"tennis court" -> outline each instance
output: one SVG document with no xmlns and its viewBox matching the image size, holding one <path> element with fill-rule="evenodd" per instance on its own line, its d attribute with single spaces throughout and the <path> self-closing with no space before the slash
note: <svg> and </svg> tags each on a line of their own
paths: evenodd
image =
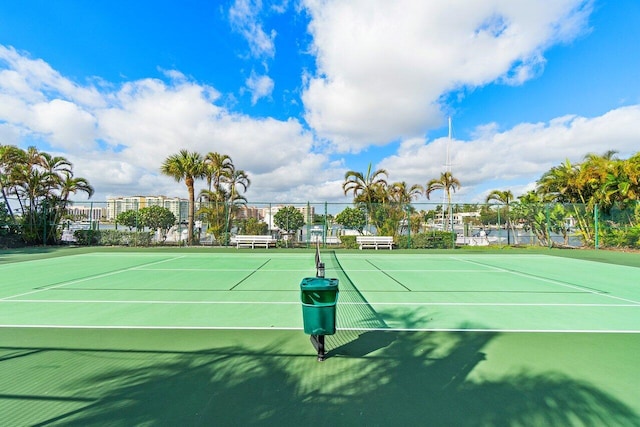
<svg viewBox="0 0 640 427">
<path fill-rule="evenodd" d="M 584 251 L 585 256 L 556 256 L 558 251 L 450 251 L 446 253 L 397 251 L 322 251 L 327 277 L 338 277 L 337 334 L 327 337 L 328 359 L 320 364 L 303 329 L 299 286 L 302 278 L 316 275 L 313 251 L 181 249 L 129 250 L 58 249 L 45 253 L 0 253 L 0 411 L 7 425 L 261 425 L 266 424 L 375 425 L 640 425 L 640 270 L 635 253 L 609 263 L 607 254 Z"/>
</svg>

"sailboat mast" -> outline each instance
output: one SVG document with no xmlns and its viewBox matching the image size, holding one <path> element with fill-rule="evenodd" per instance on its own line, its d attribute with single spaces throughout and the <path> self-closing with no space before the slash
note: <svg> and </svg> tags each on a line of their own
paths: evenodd
<svg viewBox="0 0 640 427">
<path fill-rule="evenodd" d="M 447 172 L 451 175 L 452 169 L 450 154 L 450 148 L 452 137 L 452 120 L 450 115 L 448 118 L 448 137 L 446 151 L 446 163 L 445 167 Z M 445 197 L 447 197 L 447 207 L 450 226 L 453 233 L 454 229 L 454 222 L 449 190 L 447 189 L 445 192 Z M 446 196 L 449 195 L 449 197 Z"/>
<path fill-rule="evenodd" d="M 452 137 L 452 120 L 450 115 L 448 118 L 448 139 L 446 147 L 446 162 L 445 166 L 447 172 L 451 172 L 450 148 L 450 145 Z"/>
</svg>

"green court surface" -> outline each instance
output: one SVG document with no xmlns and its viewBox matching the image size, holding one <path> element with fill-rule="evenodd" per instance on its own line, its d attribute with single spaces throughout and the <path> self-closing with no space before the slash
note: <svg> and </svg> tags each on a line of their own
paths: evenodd
<svg viewBox="0 0 640 427">
<path fill-rule="evenodd" d="M 124 250 L 64 249 L 0 253 L 0 412 L 3 425 L 13 426 L 300 425 L 397 425 L 476 426 L 513 425 L 640 426 L 640 255 L 587 251 L 343 251 L 322 251 L 327 277 L 339 278 L 336 334 L 327 337 L 327 360 L 317 363 L 315 351 L 303 329 L 300 281 L 315 274 L 314 251 L 188 249 Z"/>
</svg>

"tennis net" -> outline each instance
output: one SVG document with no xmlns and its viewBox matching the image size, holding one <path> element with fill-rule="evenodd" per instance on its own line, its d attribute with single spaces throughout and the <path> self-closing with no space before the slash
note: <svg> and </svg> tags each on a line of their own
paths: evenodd
<svg viewBox="0 0 640 427">
<path fill-rule="evenodd" d="M 322 261 L 320 249 L 320 244 L 319 240 L 317 241 L 316 242 L 315 261 L 316 269 L 316 277 L 320 278 L 324 278 L 325 276 L 325 265 Z"/>
</svg>

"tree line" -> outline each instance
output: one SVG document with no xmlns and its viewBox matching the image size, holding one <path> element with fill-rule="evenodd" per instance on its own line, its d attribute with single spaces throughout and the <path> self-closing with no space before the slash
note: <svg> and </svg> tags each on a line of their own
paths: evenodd
<svg viewBox="0 0 640 427">
<path fill-rule="evenodd" d="M 586 155 L 583 162 L 573 164 L 568 160 L 542 174 L 536 184 L 536 188 L 516 198 L 511 190 L 491 190 L 485 199 L 485 203 L 502 207 L 506 226 L 514 236 L 516 224 L 535 234 L 542 245 L 552 244 L 550 237 L 551 232 L 562 235 L 566 244 L 569 234 L 566 224 L 569 217 L 577 221 L 577 229 L 586 245 L 593 245 L 597 236 L 593 216 L 596 209 L 609 217 L 608 225 L 627 224 L 626 230 L 621 230 L 609 227 L 609 236 L 614 244 L 640 246 L 640 203 L 640 151 L 627 159 L 618 158 L 615 151 L 608 151 L 601 155 L 591 153 Z M 379 234 L 396 235 L 406 223 L 417 225 L 415 232 L 420 231 L 420 226 L 431 214 L 427 212 L 416 212 L 411 203 L 423 194 L 428 200 L 434 191 L 442 190 L 447 200 L 447 215 L 441 212 L 446 230 L 450 227 L 449 220 L 453 214 L 452 194 L 461 187 L 461 182 L 448 171 L 441 173 L 440 177 L 429 180 L 424 187 L 418 184 L 410 185 L 404 182 L 388 183 L 388 173 L 384 168 L 372 171 L 371 163 L 366 172 L 348 171 L 345 175 L 342 187 L 345 195 L 352 194 L 354 206 L 340 213 L 337 218 L 340 223 L 355 225 L 362 231 L 363 224 L 368 221 L 375 227 Z M 484 218 L 490 215 L 491 206 L 478 207 Z M 611 215 L 616 210 L 627 210 L 626 218 Z M 512 243 L 510 239 L 511 234 L 507 233 L 508 244 Z"/>
<path fill-rule="evenodd" d="M 487 216 L 492 206 L 498 205 L 498 212 L 502 214 L 508 229 L 514 230 L 516 225 L 533 231 L 542 243 L 550 241 L 549 232 L 555 232 L 568 236 L 562 225 L 568 217 L 573 218 L 585 243 L 592 244 L 597 237 L 592 217 L 596 207 L 608 216 L 608 224 L 615 224 L 619 219 L 612 216 L 619 210 L 627 210 L 626 224 L 630 225 L 632 241 L 640 216 L 638 205 L 640 172 L 640 151 L 627 159 L 620 159 L 614 150 L 599 154 L 587 154 L 579 164 L 567 160 L 545 172 L 536 183 L 535 189 L 515 198 L 510 189 L 491 190 L 484 202 L 492 205 L 481 208 Z M 60 223 L 65 217 L 71 196 L 81 192 L 92 197 L 94 189 L 85 178 L 75 176 L 71 162 L 63 156 L 55 156 L 32 147 L 25 150 L 11 145 L 0 145 L 0 192 L 2 196 L 0 215 L 4 224 L 19 226 L 22 239 L 28 244 L 57 242 Z M 388 172 L 384 169 L 373 170 L 370 163 L 366 172 L 346 171 L 342 187 L 344 195 L 353 194 L 353 206 L 338 214 L 338 222 L 362 230 L 363 222 L 371 224 L 379 234 L 397 235 L 410 226 L 417 226 L 416 231 L 433 212 L 417 212 L 411 204 L 423 195 L 428 199 L 437 191 L 443 191 L 447 201 L 447 215 L 450 219 L 453 213 L 452 194 L 462 187 L 461 181 L 448 170 L 422 185 L 388 181 Z M 239 207 L 247 202 L 244 195 L 251 184 L 248 174 L 235 166 L 230 156 L 214 152 L 204 154 L 181 150 L 166 158 L 160 167 L 160 172 L 186 184 L 189 199 L 188 222 L 188 245 L 193 243 L 194 218 L 198 215 L 209 224 L 209 231 L 218 236 L 231 229 Z M 207 184 L 197 195 L 201 201 L 199 211 L 195 212 L 196 180 L 203 180 Z M 156 222 L 146 217 L 136 219 L 137 225 Z M 16 199 L 19 213 L 14 212 L 8 198 Z M 625 236 L 617 235 L 617 241 L 630 241 L 628 229 Z M 285 222 L 290 225 L 297 222 L 288 214 Z M 162 228 L 172 219 L 164 217 Z M 444 209 L 438 213 L 445 219 Z M 635 244 L 640 245 L 640 230 L 638 238 Z M 248 224 L 257 229 L 259 224 Z"/>
<path fill-rule="evenodd" d="M 0 145 L 0 192 L 2 196 L 5 214 L 13 227 L 19 226 L 22 238 L 28 245 L 42 242 L 56 243 L 58 239 L 58 226 L 66 214 L 70 196 L 80 192 L 92 196 L 95 191 L 86 179 L 74 175 L 72 162 L 62 156 L 54 156 L 30 146 L 26 151 L 13 145 Z M 16 199 L 20 210 L 20 216 L 16 215 L 8 201 L 9 196 Z"/>
</svg>

